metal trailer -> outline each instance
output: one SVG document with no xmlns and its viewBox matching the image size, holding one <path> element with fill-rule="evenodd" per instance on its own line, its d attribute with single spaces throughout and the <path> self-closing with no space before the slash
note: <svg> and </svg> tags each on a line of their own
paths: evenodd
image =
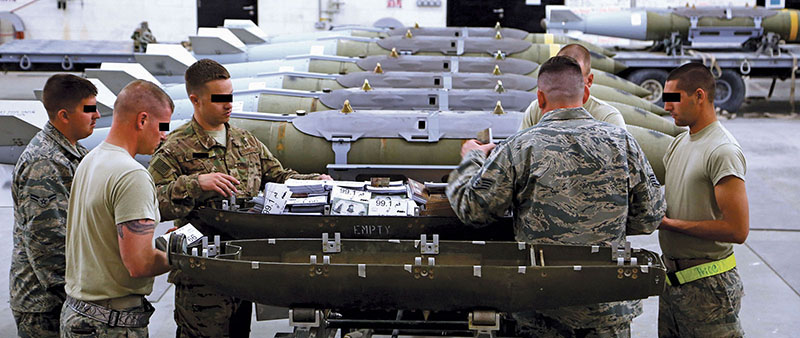
<svg viewBox="0 0 800 338">
<path fill-rule="evenodd" d="M 133 45 L 131 41 L 82 41 L 60 40 L 14 40 L 0 45 L 0 64 L 6 69 L 30 70 L 39 66 L 59 67 L 65 71 L 73 71 L 97 67 L 104 62 L 130 63 L 135 61 L 134 56 Z"/>
<path fill-rule="evenodd" d="M 757 52 L 751 52 L 733 49 L 683 49 L 682 54 L 672 55 L 661 52 L 635 51 L 620 51 L 614 58 L 629 67 L 619 75 L 649 90 L 654 94 L 646 98 L 652 102 L 664 106 L 661 97 L 663 91 L 663 86 L 670 70 L 688 62 L 700 62 L 708 66 L 717 79 L 715 102 L 716 106 L 731 113 L 737 113 L 746 96 L 743 76 L 769 78 L 773 79 L 769 94 L 771 97 L 777 79 L 795 79 L 800 52 L 796 46 L 782 46 L 775 51 Z M 794 90 L 792 85 L 792 98 Z"/>
</svg>

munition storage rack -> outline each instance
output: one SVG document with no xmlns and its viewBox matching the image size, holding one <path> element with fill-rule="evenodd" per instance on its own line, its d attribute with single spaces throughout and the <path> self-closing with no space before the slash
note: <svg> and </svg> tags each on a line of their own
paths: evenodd
<svg viewBox="0 0 800 338">
<path fill-rule="evenodd" d="M 414 240 L 342 239 L 338 233 L 331 238 L 326 232 L 321 239 L 282 239 L 238 240 L 222 242 L 217 235 L 211 244 L 205 237 L 201 244 L 188 245 L 182 234 L 170 237 L 168 258 L 171 266 L 191 275 L 194 279 L 236 297 L 264 304 L 291 308 L 290 318 L 296 336 L 311 335 L 327 337 L 338 328 L 379 330 L 384 329 L 402 329 L 405 333 L 440 331 L 470 331 L 474 334 L 495 335 L 500 328 L 500 317 L 502 313 L 613 301 L 638 299 L 660 294 L 664 286 L 665 269 L 656 253 L 630 248 L 629 242 L 624 248 L 592 246 L 540 245 L 502 241 L 441 241 L 436 234 L 430 241 L 425 234 Z M 453 312 L 467 314 L 458 320 L 451 319 L 442 329 L 434 322 L 409 323 L 400 312 L 395 313 L 395 324 L 376 319 L 364 320 L 360 314 L 387 311 L 422 311 L 452 318 Z"/>
<path fill-rule="evenodd" d="M 640 299 L 659 294 L 663 291 L 666 270 L 656 253 L 631 248 L 629 243 L 618 247 L 529 244 L 514 241 L 512 217 L 506 217 L 493 224 L 478 228 L 463 224 L 453 215 L 367 216 L 319 214 L 264 214 L 254 211 L 254 204 L 233 200 L 224 204 L 217 200 L 193 211 L 190 217 L 191 223 L 208 236 L 191 243 L 181 234 L 172 235 L 167 246 L 170 265 L 227 294 L 257 303 L 257 319 L 273 319 L 268 308 L 281 307 L 288 315 L 295 332 L 281 335 L 295 337 L 331 337 L 340 329 L 349 337 L 390 334 L 470 336 L 513 336 L 513 323 L 507 314 L 518 311 L 603 302 Z"/>
</svg>

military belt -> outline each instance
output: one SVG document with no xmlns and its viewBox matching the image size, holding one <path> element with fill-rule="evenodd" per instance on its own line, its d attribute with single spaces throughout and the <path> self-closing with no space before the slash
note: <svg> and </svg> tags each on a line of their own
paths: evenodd
<svg viewBox="0 0 800 338">
<path fill-rule="evenodd" d="M 676 286 L 688 283 L 704 278 L 720 274 L 732 270 L 736 265 L 736 261 L 734 255 L 733 254 L 723 259 L 714 261 L 710 260 L 683 260 L 679 259 L 675 260 L 664 258 L 665 264 L 670 271 L 666 275 L 668 285 Z"/>
<path fill-rule="evenodd" d="M 120 311 L 102 306 L 94 303 L 80 300 L 67 296 L 65 303 L 73 310 L 78 313 L 89 318 L 93 319 L 112 327 L 123 327 L 134 328 L 147 327 L 149 323 L 149 317 L 154 313 L 154 309 L 151 304 L 142 298 L 141 306 L 144 307 L 145 312 Z"/>
</svg>

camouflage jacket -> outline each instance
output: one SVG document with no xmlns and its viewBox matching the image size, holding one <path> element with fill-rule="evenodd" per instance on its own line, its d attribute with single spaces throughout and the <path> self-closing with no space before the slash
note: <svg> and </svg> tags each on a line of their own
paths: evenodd
<svg viewBox="0 0 800 338">
<path fill-rule="evenodd" d="M 87 154 L 88 150 L 79 144 L 74 146 L 56 129 L 48 122 L 45 126 L 29 143 L 15 166 L 12 183 L 12 193 L 14 208 L 13 248 L 9 282 L 11 308 L 16 311 L 25 312 L 46 312 L 61 306 L 65 297 L 63 289 L 65 270 L 65 230 L 69 196 L 74 174 L 79 162 Z"/>
<path fill-rule="evenodd" d="M 300 174 L 290 169 L 284 169 L 280 163 L 271 153 L 265 145 L 249 132 L 226 124 L 227 134 L 227 145 L 219 144 L 193 119 L 170 134 L 151 159 L 149 169 L 156 185 L 162 221 L 184 218 L 194 208 L 210 198 L 220 196 L 215 192 L 205 192 L 201 190 L 198 180 L 200 174 L 219 172 L 234 176 L 240 183 L 237 187 L 239 194 L 236 198 L 250 198 L 256 196 L 266 182 L 283 183 L 287 178 L 306 179 L 316 178 L 319 174 Z"/>
<path fill-rule="evenodd" d="M 652 233 L 660 223 L 665 211 L 665 204 L 660 187 L 646 158 L 635 139 L 624 129 L 594 119 L 582 108 L 553 110 L 545 115 L 539 124 L 519 132 L 494 149 L 488 158 L 478 150 L 471 151 L 464 157 L 456 170 L 450 174 L 447 195 L 454 210 L 460 219 L 467 224 L 485 224 L 503 215 L 509 209 L 513 210 L 516 240 L 531 243 L 552 243 L 574 245 L 609 245 L 613 242 L 621 243 L 627 235 Z M 541 312 L 574 327 L 597 327 L 615 325 L 630 320 L 641 312 L 641 308 L 630 302 L 617 302 L 583 306 L 567 307 Z"/>
</svg>

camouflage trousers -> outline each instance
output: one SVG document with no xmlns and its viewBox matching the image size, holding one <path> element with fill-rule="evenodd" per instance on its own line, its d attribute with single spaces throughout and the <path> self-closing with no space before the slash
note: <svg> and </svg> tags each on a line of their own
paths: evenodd
<svg viewBox="0 0 800 338">
<path fill-rule="evenodd" d="M 658 329 L 659 337 L 744 337 L 738 316 L 741 306 L 741 301 L 744 294 L 743 286 L 738 272 L 735 268 L 727 272 L 717 275 L 700 279 L 689 283 L 677 286 L 667 286 L 659 301 Z"/>
<path fill-rule="evenodd" d="M 61 307 L 57 307 L 49 312 L 20 312 L 12 310 L 13 315 L 17 326 L 17 335 L 22 338 L 35 337 L 59 337 L 59 327 Z"/>
<path fill-rule="evenodd" d="M 115 337 L 146 338 L 150 335 L 147 327 L 136 328 L 118 327 L 113 327 L 101 322 L 78 313 L 71 308 L 66 303 L 62 306 L 61 313 L 60 329 L 62 338 L 100 337 Z M 146 307 L 144 305 L 126 309 L 123 311 L 147 311 Z"/>
<path fill-rule="evenodd" d="M 598 338 L 630 338 L 630 321 L 615 325 L 602 327 L 584 328 L 572 328 L 559 321 L 534 311 L 521 314 L 516 313 L 512 316 L 517 322 L 516 331 L 516 335 L 523 338 L 570 338 L 575 337 Z"/>
<path fill-rule="evenodd" d="M 253 303 L 218 293 L 215 289 L 204 285 L 183 283 L 175 283 L 175 308 L 174 316 L 177 326 L 176 337 L 249 337 Z"/>
</svg>

